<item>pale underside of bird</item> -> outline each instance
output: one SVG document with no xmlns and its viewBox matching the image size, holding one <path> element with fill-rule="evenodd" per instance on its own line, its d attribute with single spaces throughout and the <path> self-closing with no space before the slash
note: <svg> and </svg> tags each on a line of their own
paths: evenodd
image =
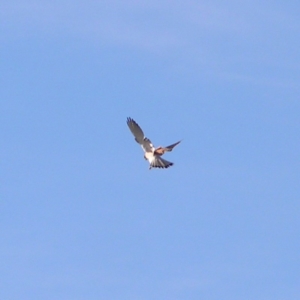
<svg viewBox="0 0 300 300">
<path fill-rule="evenodd" d="M 136 142 L 140 144 L 144 152 L 144 157 L 149 163 L 150 164 L 149 169 L 154 168 L 167 168 L 173 165 L 173 163 L 166 160 L 161 157 L 165 152 L 169 152 L 173 150 L 173 148 L 181 142 L 182 141 L 179 141 L 169 146 L 165 147 L 159 147 L 155 148 L 149 139 L 145 137 L 145 136 L 142 130 L 138 124 L 132 119 L 131 118 L 127 118 L 127 124 L 128 126 L 135 138 Z"/>
</svg>

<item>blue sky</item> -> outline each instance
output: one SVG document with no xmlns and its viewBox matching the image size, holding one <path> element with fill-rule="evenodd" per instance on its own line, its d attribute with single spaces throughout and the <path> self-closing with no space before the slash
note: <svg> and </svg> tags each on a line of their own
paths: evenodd
<svg viewBox="0 0 300 300">
<path fill-rule="evenodd" d="M 60 1 L 13 0 L 0 2 L 1 102 L 0 193 L 1 201 L 0 236 L 1 274 L 0 299 L 54 299 L 58 300 L 105 299 L 172 299 L 291 300 L 300 298 L 300 203 L 299 175 L 300 171 L 300 102 L 299 91 L 300 69 L 300 5 L 298 1 Z M 175 165 L 167 170 L 149 170 L 141 150 L 126 126 L 126 117 L 134 118 L 155 145 L 167 145 L 183 138 L 182 143 L 165 157 Z"/>
</svg>

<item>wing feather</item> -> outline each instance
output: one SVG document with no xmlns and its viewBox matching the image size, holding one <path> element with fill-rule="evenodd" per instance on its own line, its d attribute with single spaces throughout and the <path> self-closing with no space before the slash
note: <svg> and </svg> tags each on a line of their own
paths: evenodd
<svg viewBox="0 0 300 300">
<path fill-rule="evenodd" d="M 181 142 L 182 141 L 179 141 L 175 143 L 164 148 L 166 152 L 167 151 L 172 151 L 173 148 Z"/>
<path fill-rule="evenodd" d="M 154 147 L 149 139 L 145 137 L 143 140 L 143 141 L 141 145 L 145 153 L 146 152 L 154 152 Z"/>
<path fill-rule="evenodd" d="M 127 118 L 127 124 L 130 130 L 134 136 L 137 143 L 139 143 L 144 151 L 145 152 L 152 152 L 154 151 L 154 147 L 149 139 L 145 137 L 143 132 L 139 125 L 132 119 L 131 118 Z"/>
<path fill-rule="evenodd" d="M 140 144 L 142 144 L 144 139 L 144 134 L 142 130 L 138 124 L 132 119 L 131 118 L 127 118 L 127 124 L 130 130 L 134 136 L 136 141 Z"/>
</svg>

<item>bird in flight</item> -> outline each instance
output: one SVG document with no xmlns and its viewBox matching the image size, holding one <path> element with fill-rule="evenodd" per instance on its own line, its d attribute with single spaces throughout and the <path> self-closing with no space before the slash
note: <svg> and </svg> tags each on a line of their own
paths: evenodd
<svg viewBox="0 0 300 300">
<path fill-rule="evenodd" d="M 149 165 L 149 170 L 152 168 L 167 168 L 173 165 L 173 163 L 166 160 L 161 157 L 165 152 L 169 152 L 173 150 L 173 148 L 181 142 L 182 141 L 179 141 L 169 146 L 165 147 L 159 147 L 155 148 L 149 139 L 145 137 L 143 132 L 139 125 L 132 119 L 131 118 L 127 118 L 127 124 L 128 126 L 135 138 L 136 142 L 140 144 L 144 152 L 144 158 L 149 161 L 150 167 Z"/>
</svg>

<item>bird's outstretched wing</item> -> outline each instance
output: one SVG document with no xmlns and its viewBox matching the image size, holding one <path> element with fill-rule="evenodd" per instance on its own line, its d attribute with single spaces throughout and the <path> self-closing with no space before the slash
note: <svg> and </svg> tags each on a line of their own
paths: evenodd
<svg viewBox="0 0 300 300">
<path fill-rule="evenodd" d="M 138 142 L 139 144 L 143 144 L 142 143 L 144 139 L 144 134 L 142 130 L 138 124 L 132 119 L 131 118 L 127 118 L 127 124 L 129 128 L 134 136 L 137 143 Z"/>
<path fill-rule="evenodd" d="M 138 124 L 132 119 L 131 118 L 127 118 L 127 124 L 128 126 L 135 138 L 136 142 L 140 144 L 144 151 L 145 152 L 153 152 L 154 148 L 150 140 L 144 136 L 144 134 L 142 130 Z"/>
<path fill-rule="evenodd" d="M 155 150 L 154 154 L 157 155 L 162 155 L 166 152 L 168 152 L 172 151 L 174 147 L 180 143 L 182 141 L 179 141 L 175 143 L 166 147 L 159 147 L 156 149 Z"/>
<path fill-rule="evenodd" d="M 181 142 L 182 141 L 179 141 L 171 145 L 164 148 L 166 151 L 172 151 L 173 148 Z"/>
</svg>

